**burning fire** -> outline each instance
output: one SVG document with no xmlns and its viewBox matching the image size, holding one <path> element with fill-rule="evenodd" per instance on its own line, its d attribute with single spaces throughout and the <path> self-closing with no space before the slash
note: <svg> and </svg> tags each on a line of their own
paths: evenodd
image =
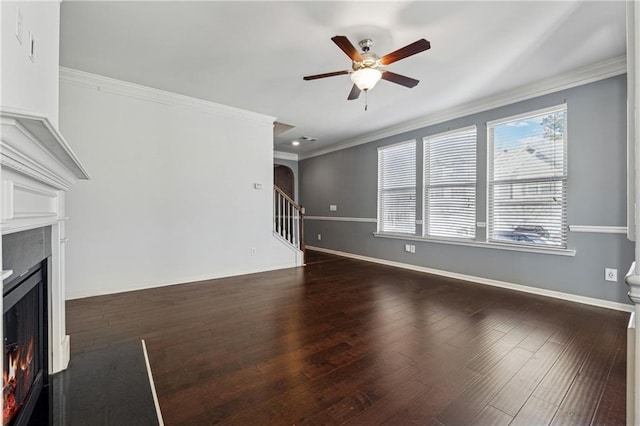
<svg viewBox="0 0 640 426">
<path fill-rule="evenodd" d="M 33 339 L 31 339 L 26 349 L 15 347 L 9 351 L 7 364 L 3 376 L 3 424 L 6 425 L 13 419 L 22 406 L 26 395 L 31 385 L 30 378 L 30 368 L 33 355 Z M 18 397 L 19 401 L 15 398 Z M 20 395 L 15 394 L 20 393 Z"/>
</svg>

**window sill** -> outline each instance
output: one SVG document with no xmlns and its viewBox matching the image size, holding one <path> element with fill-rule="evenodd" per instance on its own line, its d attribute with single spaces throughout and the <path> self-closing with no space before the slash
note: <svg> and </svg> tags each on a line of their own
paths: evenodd
<svg viewBox="0 0 640 426">
<path fill-rule="evenodd" d="M 472 240 L 460 240 L 418 237 L 414 235 L 393 233 L 382 233 L 374 232 L 373 235 L 380 238 L 399 239 L 403 240 L 416 241 L 430 243 L 437 243 L 462 246 L 514 251 L 552 255 L 567 256 L 572 257 L 576 255 L 576 249 L 570 249 L 547 248 L 537 247 L 530 247 L 517 245 L 483 242 Z"/>
</svg>

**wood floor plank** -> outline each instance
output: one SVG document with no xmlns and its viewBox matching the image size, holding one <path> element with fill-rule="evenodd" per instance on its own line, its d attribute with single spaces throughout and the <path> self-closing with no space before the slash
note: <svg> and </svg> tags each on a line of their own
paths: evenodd
<svg viewBox="0 0 640 426">
<path fill-rule="evenodd" d="M 621 347 L 617 352 L 605 386 L 595 414 L 591 424 L 596 425 L 610 425 L 625 424 L 626 420 L 626 415 L 625 408 L 619 401 L 626 401 L 626 364 L 623 350 Z"/>
<path fill-rule="evenodd" d="M 501 424 L 513 417 L 513 424 L 548 424 L 555 416 L 558 423 L 574 419 L 595 424 L 619 424 L 625 418 L 625 332 L 629 314 L 345 258 L 310 251 L 305 268 L 296 268 L 76 300 L 67 301 L 67 329 L 71 337 L 72 356 L 112 345 L 145 338 L 165 425 L 252 424 L 386 424 L 391 425 L 430 424 L 440 426 L 464 424 Z"/>
<path fill-rule="evenodd" d="M 358 416 L 350 419 L 350 424 L 367 426 L 373 424 L 381 424 L 392 417 L 405 406 L 410 403 L 420 395 L 429 391 L 428 387 L 414 379 L 409 378 L 388 391 L 385 391 L 383 396 L 366 409 L 361 412 Z"/>
<path fill-rule="evenodd" d="M 532 353 L 521 348 L 513 348 L 505 357 L 501 359 L 491 371 L 473 384 L 443 410 L 437 415 L 437 419 L 444 424 L 469 424 L 475 417 L 502 388 L 520 369 L 532 355 Z"/>
<path fill-rule="evenodd" d="M 535 327 L 526 323 L 519 323 L 492 345 L 488 346 L 485 351 L 472 358 L 465 366 L 482 374 L 490 370 L 493 366 L 531 333 Z"/>
<path fill-rule="evenodd" d="M 484 425 L 488 426 L 493 425 L 497 426 L 502 425 L 506 426 L 510 424 L 513 419 L 513 417 L 490 405 L 488 405 L 472 420 L 472 424 L 480 425 Z"/>
<path fill-rule="evenodd" d="M 491 405 L 504 412 L 514 417 L 520 409 L 529 398 L 541 380 L 543 379 L 564 349 L 564 347 L 554 342 L 547 342 L 526 363 L 523 367 L 498 393 L 491 401 Z"/>
<path fill-rule="evenodd" d="M 378 353 L 376 357 L 366 356 L 313 380 L 290 387 L 258 404 L 230 416 L 229 421 L 235 424 L 251 424 L 255 419 L 262 418 L 261 423 L 267 423 L 264 416 L 273 416 L 276 423 L 283 422 L 282 415 L 293 423 L 303 422 L 312 424 L 319 418 L 326 418 L 322 411 L 358 390 L 365 391 L 370 399 L 380 398 L 378 394 L 367 390 L 372 386 L 379 391 L 393 389 L 414 376 L 416 371 L 407 358 L 395 352 L 390 351 L 385 353 Z"/>
<path fill-rule="evenodd" d="M 511 424 L 513 426 L 549 425 L 550 424 L 559 406 L 547 402 L 541 399 L 531 396 L 527 401 L 514 418 Z"/>
<path fill-rule="evenodd" d="M 536 327 L 529 336 L 528 336 L 522 341 L 518 345 L 518 346 L 535 353 L 537 351 L 548 341 L 551 336 L 553 329 L 549 327 Z"/>
<path fill-rule="evenodd" d="M 601 395 L 616 355 L 616 351 L 612 351 L 611 348 L 619 349 L 623 340 L 623 330 L 611 331 L 604 325 L 602 331 L 598 337 L 597 342 L 592 349 L 571 386 L 566 397 L 560 405 L 552 424 L 561 425 L 578 425 L 589 424 L 594 416 Z"/>
<path fill-rule="evenodd" d="M 597 404 L 597 400 L 602 388 L 602 383 L 598 381 L 585 376 L 578 376 L 574 382 L 564 401 L 557 411 L 551 424 L 554 425 L 580 425 L 589 424 L 594 414 Z"/>
<path fill-rule="evenodd" d="M 459 369 L 446 372 L 439 375 L 430 377 L 432 385 L 429 391 L 422 393 L 410 403 L 404 404 L 403 408 L 395 412 L 385 423 L 391 425 L 420 425 L 429 423 L 441 411 L 457 396 L 461 394 L 468 386 L 477 380 L 480 375 L 477 373 L 467 369 Z M 421 381 L 416 375 L 417 380 Z"/>
<path fill-rule="evenodd" d="M 533 395 L 555 405 L 560 405 L 564 399 L 578 372 L 592 349 L 592 343 L 586 343 L 579 339 L 574 339 L 566 348 L 563 353 L 542 381 L 537 387 Z"/>
</svg>

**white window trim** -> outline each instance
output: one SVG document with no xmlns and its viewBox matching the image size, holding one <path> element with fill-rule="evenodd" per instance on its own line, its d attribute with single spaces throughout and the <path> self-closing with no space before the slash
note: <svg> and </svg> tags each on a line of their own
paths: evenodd
<svg viewBox="0 0 640 426">
<path fill-rule="evenodd" d="M 490 241 L 488 233 L 489 229 L 490 192 L 489 189 L 489 171 L 491 166 L 491 162 L 489 148 L 491 144 L 490 139 L 490 126 L 494 126 L 534 115 L 540 115 L 556 111 L 560 109 L 564 109 L 566 114 L 566 119 L 565 138 L 568 142 L 568 127 L 569 115 L 567 102 L 562 103 L 547 107 L 489 121 L 485 122 L 486 138 L 486 170 L 485 175 L 486 189 L 485 234 L 485 241 L 482 242 L 476 241 L 476 243 L 485 244 L 493 246 L 501 246 L 516 247 L 517 251 L 531 251 L 531 248 L 524 244 L 517 244 L 501 243 Z M 574 253 L 565 255 L 575 256 L 575 249 L 568 248 L 545 248 L 541 246 L 535 248 L 535 253 L 542 252 L 556 255 L 558 251 L 566 251 Z M 565 155 L 567 162 L 567 175 L 564 177 L 565 183 L 568 179 L 568 169 L 569 147 L 567 142 L 565 148 Z M 569 232 L 568 217 L 565 225 L 567 228 L 567 232 Z M 568 199 L 567 201 L 567 210 L 568 208 Z M 526 250 L 519 250 L 523 248 Z"/>
<path fill-rule="evenodd" d="M 383 238 L 423 242 L 428 243 L 445 244 L 470 247 L 522 252 L 550 255 L 575 257 L 577 250 L 570 248 L 563 249 L 561 248 L 553 249 L 555 248 L 530 247 L 523 244 L 519 245 L 511 244 L 506 244 L 491 242 L 486 242 L 475 240 L 467 240 L 436 238 L 430 238 L 414 236 L 407 234 L 373 232 L 373 237 Z"/>
<path fill-rule="evenodd" d="M 377 149 L 378 152 L 382 150 L 383 150 L 401 145 L 411 143 L 416 143 L 416 147 L 417 145 L 417 139 L 409 139 L 407 140 L 386 145 L 378 146 Z"/>
<path fill-rule="evenodd" d="M 475 192 L 474 207 L 476 208 L 475 217 L 475 221 L 477 221 L 477 199 L 478 183 L 477 174 L 478 142 L 477 138 L 478 134 L 478 129 L 476 124 L 439 133 L 430 134 L 422 138 L 423 145 L 422 164 L 422 192 L 421 196 L 422 200 L 422 219 L 415 223 L 419 225 L 422 225 L 420 234 L 422 239 L 432 239 L 437 240 L 441 238 L 425 235 L 426 229 L 426 213 L 427 209 L 425 197 L 426 186 L 425 181 L 424 147 L 425 144 L 429 139 L 446 137 L 453 134 L 471 131 L 475 131 L 476 137 L 476 151 L 475 155 L 476 159 L 476 180 L 473 185 Z M 459 239 L 452 239 L 455 241 L 469 241 L 469 238 L 460 237 Z M 474 239 L 477 235 L 477 228 L 474 232 Z"/>
<path fill-rule="evenodd" d="M 452 130 L 448 130 L 444 132 L 435 133 L 427 135 L 424 136 L 423 139 L 439 138 L 448 136 L 452 134 L 474 130 L 475 130 L 477 134 L 477 127 L 474 123 L 473 125 L 465 126 L 466 127 L 457 128 Z"/>
<path fill-rule="evenodd" d="M 379 171 L 379 159 L 380 151 L 397 146 L 411 143 L 415 143 L 416 155 L 417 156 L 417 149 L 418 143 L 417 139 L 409 139 L 407 140 L 377 147 L 377 163 L 376 167 L 378 168 L 376 179 L 377 190 L 376 197 L 376 229 L 379 233 L 381 224 L 380 217 L 380 189 L 379 184 L 380 180 Z M 417 195 L 418 183 L 416 179 L 416 205 L 415 207 L 417 215 Z M 415 228 L 413 234 L 407 233 L 403 233 L 398 235 L 415 235 Z M 417 173 L 417 157 L 416 159 L 416 168 L 415 173 Z"/>
<path fill-rule="evenodd" d="M 565 103 L 557 104 L 553 106 L 543 108 L 529 111 L 522 113 L 489 121 L 486 122 L 487 133 L 488 131 L 488 127 L 503 124 L 512 121 L 533 116 L 541 115 L 562 109 L 568 110 L 567 106 L 566 101 Z"/>
</svg>

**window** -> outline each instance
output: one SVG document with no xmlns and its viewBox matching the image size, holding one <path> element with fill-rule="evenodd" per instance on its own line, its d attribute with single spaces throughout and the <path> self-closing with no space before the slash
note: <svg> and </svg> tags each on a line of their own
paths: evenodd
<svg viewBox="0 0 640 426">
<path fill-rule="evenodd" d="M 475 239 L 476 191 L 476 150 L 477 132 L 475 126 L 424 138 L 424 182 L 423 235 L 431 237 L 460 238 Z"/>
<path fill-rule="evenodd" d="M 488 162 L 488 240 L 495 242 L 542 246 L 553 248 L 566 248 L 567 238 L 567 205 L 566 201 L 567 155 L 566 104 L 561 106 L 487 123 L 489 143 Z"/>
<path fill-rule="evenodd" d="M 416 141 L 410 141 L 378 149 L 378 232 L 401 233 L 415 234 L 416 206 Z"/>
</svg>

